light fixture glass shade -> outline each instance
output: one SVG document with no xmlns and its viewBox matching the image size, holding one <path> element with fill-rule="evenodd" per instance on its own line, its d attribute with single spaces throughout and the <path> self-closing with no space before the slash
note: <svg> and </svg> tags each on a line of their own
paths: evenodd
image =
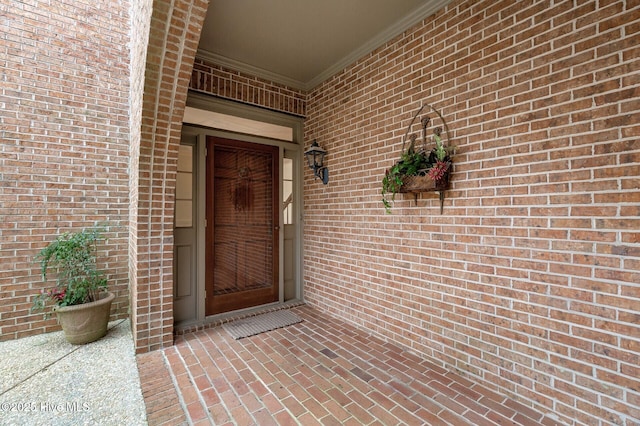
<svg viewBox="0 0 640 426">
<path fill-rule="evenodd" d="M 322 167 L 324 158 L 326 152 L 324 149 L 320 148 L 316 140 L 314 140 L 310 148 L 304 153 L 307 159 L 309 167 L 315 170 Z"/>
<path fill-rule="evenodd" d="M 316 140 L 314 140 L 311 146 L 304 154 L 307 160 L 309 167 L 313 170 L 314 176 L 318 177 L 324 184 L 328 184 L 328 169 L 325 167 L 323 167 L 323 163 L 326 152 L 324 149 L 320 148 Z"/>
</svg>

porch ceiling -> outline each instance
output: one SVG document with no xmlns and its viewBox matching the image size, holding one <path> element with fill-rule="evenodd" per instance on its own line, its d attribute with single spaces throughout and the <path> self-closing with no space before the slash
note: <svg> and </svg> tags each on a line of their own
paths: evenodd
<svg viewBox="0 0 640 426">
<path fill-rule="evenodd" d="M 449 0 L 243 0 L 211 0 L 203 27 L 198 52 L 198 56 L 218 64 L 304 90 L 312 88 L 364 55 L 446 5 Z"/>
</svg>

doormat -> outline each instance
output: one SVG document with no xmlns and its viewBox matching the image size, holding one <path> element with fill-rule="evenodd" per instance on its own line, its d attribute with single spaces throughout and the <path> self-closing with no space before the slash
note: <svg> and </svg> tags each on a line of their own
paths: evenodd
<svg viewBox="0 0 640 426">
<path fill-rule="evenodd" d="M 291 325 L 301 322 L 303 320 L 292 312 L 288 310 L 280 310 L 229 322 L 223 325 L 224 329 L 236 340 Z"/>
</svg>

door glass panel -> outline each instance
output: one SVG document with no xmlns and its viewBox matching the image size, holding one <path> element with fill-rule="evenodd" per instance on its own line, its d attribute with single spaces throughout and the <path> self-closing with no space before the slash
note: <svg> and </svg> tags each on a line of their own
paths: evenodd
<svg viewBox="0 0 640 426">
<path fill-rule="evenodd" d="M 180 145 L 178 155 L 178 171 L 189 172 L 193 172 L 193 145 Z"/>
<path fill-rule="evenodd" d="M 178 170 L 176 178 L 176 187 L 174 243 L 173 282 L 174 291 L 173 306 L 174 322 L 179 323 L 195 320 L 198 312 L 197 265 L 197 234 L 196 227 L 197 197 L 195 189 L 197 178 L 197 169 L 195 161 L 197 141 L 197 136 L 184 134 L 181 137 L 181 144 L 178 151 Z"/>
<path fill-rule="evenodd" d="M 293 223 L 293 160 L 289 158 L 283 158 L 283 177 L 282 181 L 283 187 L 283 210 L 284 224 L 288 225 Z"/>
<path fill-rule="evenodd" d="M 176 193 L 178 199 L 187 200 L 193 200 L 192 181 L 192 173 L 177 171 Z"/>
<path fill-rule="evenodd" d="M 178 228 L 189 227 L 193 227 L 193 146 L 189 145 L 180 145 L 178 155 L 178 166 L 176 180 L 175 226 Z"/>
</svg>

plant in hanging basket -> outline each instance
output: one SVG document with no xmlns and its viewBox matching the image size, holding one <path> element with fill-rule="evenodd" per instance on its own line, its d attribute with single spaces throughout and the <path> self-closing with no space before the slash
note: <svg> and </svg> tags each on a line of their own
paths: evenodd
<svg viewBox="0 0 640 426">
<path fill-rule="evenodd" d="M 390 168 L 386 172 L 382 182 L 382 200 L 386 213 L 390 213 L 391 206 L 395 198 L 396 193 L 416 193 L 435 191 L 440 192 L 441 206 L 441 212 L 444 198 L 444 191 L 448 188 L 450 171 L 452 170 L 451 149 L 445 146 L 442 140 L 442 128 L 438 127 L 433 130 L 433 139 L 435 146 L 431 149 L 427 149 L 426 128 L 431 119 L 424 117 L 422 121 L 423 146 L 419 148 L 415 147 L 416 135 L 411 135 L 408 149 L 404 149 L 406 142 L 406 134 L 400 159 Z M 415 119 L 425 106 L 423 105 L 416 114 L 407 130 L 408 134 Z M 446 124 L 439 112 L 432 108 L 441 119 L 446 129 Z"/>
</svg>

